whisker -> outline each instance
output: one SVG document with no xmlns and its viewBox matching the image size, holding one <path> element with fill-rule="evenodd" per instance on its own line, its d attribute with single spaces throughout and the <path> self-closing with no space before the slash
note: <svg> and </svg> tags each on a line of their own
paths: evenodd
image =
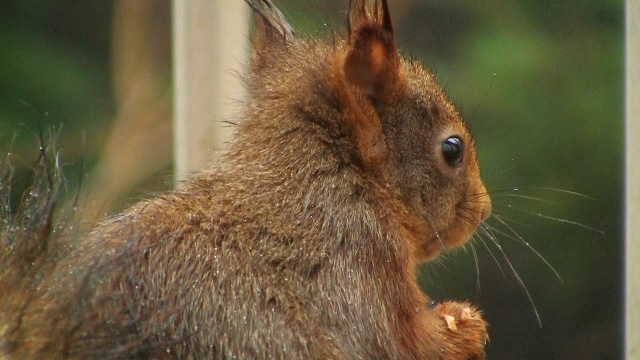
<svg viewBox="0 0 640 360">
<path fill-rule="evenodd" d="M 525 246 L 531 251 L 551 270 L 561 283 L 565 283 L 564 282 L 561 276 L 553 266 L 548 262 L 544 256 L 537 251 L 534 247 L 530 245 L 530 243 L 526 241 L 511 227 L 503 221 L 501 220 L 499 216 L 494 214 L 493 216 L 502 224 L 510 230 L 515 236 L 515 237 L 508 234 L 494 227 L 492 228 L 500 234 L 508 238 L 512 239 L 521 244 Z M 486 224 L 490 227 L 491 225 Z"/>
<path fill-rule="evenodd" d="M 479 261 L 477 253 L 474 244 L 470 241 L 468 243 L 471 248 L 471 251 L 474 259 L 476 275 L 476 293 L 480 295 L 480 288 L 481 290 L 480 281 L 480 276 Z M 464 213 L 468 213 L 474 209 L 463 208 L 465 207 L 461 208 L 460 207 L 461 213 L 457 213 L 459 217 L 468 222 L 478 224 L 471 218 Z M 467 234 L 467 237 L 474 239 L 476 235 L 472 234 Z M 475 233 L 479 236 L 481 235 Z"/>
<path fill-rule="evenodd" d="M 506 193 L 502 194 L 498 193 L 499 194 L 491 194 L 495 197 L 512 197 L 531 200 L 541 202 L 552 204 L 557 204 L 557 202 L 542 198 L 537 197 L 518 194 L 512 194 Z"/>
<path fill-rule="evenodd" d="M 531 227 L 531 225 L 514 219 L 501 214 L 501 211 L 495 209 L 492 211 L 492 215 L 500 214 L 501 219 L 524 227 Z"/>
<path fill-rule="evenodd" d="M 588 195 L 574 191 L 557 188 L 551 187 L 524 186 L 517 186 L 512 188 L 506 189 L 498 189 L 491 191 L 492 194 L 504 192 L 516 193 L 521 190 L 539 190 L 548 191 L 566 194 L 575 196 L 590 200 L 596 200 L 596 199 Z"/>
<path fill-rule="evenodd" d="M 538 310 L 532 297 L 529 291 L 524 282 L 515 268 L 509 259 L 501 245 L 496 238 L 490 238 L 494 244 L 500 251 L 506 263 L 511 270 L 519 285 L 526 295 L 528 300 L 532 307 L 539 326 L 542 329 L 542 324 L 540 316 Z"/>
<path fill-rule="evenodd" d="M 479 236 L 483 245 L 487 250 L 499 269 L 505 279 L 507 278 L 506 274 L 502 266 L 495 255 L 491 249 L 487 244 L 485 240 L 480 236 Z"/>
<path fill-rule="evenodd" d="M 471 248 L 475 264 L 476 276 L 476 291 L 477 295 L 479 295 L 481 290 L 480 279 L 480 272 L 478 256 L 475 248 L 473 244 L 474 243 L 469 242 L 469 244 Z"/>
<path fill-rule="evenodd" d="M 522 236 L 510 226 L 505 222 L 502 220 L 500 216 L 496 214 L 492 214 L 492 216 L 496 219 L 510 231 L 517 239 L 515 239 L 526 243 L 526 242 Z M 501 233 L 504 233 L 495 227 L 492 228 L 494 228 Z M 489 224 L 487 224 L 487 226 L 492 226 Z M 509 235 L 508 234 L 504 234 L 507 235 Z"/>
<path fill-rule="evenodd" d="M 478 221 L 474 220 L 476 217 L 471 215 L 476 214 L 481 214 L 483 210 L 476 208 L 472 208 L 464 207 L 465 206 L 458 208 L 458 215 L 461 216 L 466 215 L 463 219 L 477 226 L 481 225 Z"/>
<path fill-rule="evenodd" d="M 478 237 L 506 279 L 506 273 L 498 257 L 502 257 L 503 261 L 510 270 L 526 297 L 532 308 L 539 327 L 543 327 L 541 317 L 531 293 L 524 282 L 521 276 L 497 237 L 502 236 L 522 244 L 537 256 L 560 282 L 564 283 L 562 277 L 555 268 L 545 257 L 520 235 L 512 225 L 531 226 L 503 215 L 499 209 L 509 209 L 555 222 L 575 226 L 604 235 L 603 230 L 573 220 L 548 215 L 509 204 L 493 204 L 494 211 L 491 217 L 496 220 L 491 225 L 487 222 L 476 223 L 480 229 L 474 239 Z M 494 190 L 490 192 L 491 196 L 497 198 L 512 198 L 550 204 L 557 204 L 557 202 L 538 196 L 535 192 L 545 191 L 565 194 L 590 200 L 596 200 L 592 197 L 578 192 L 550 187 L 513 187 L 515 188 Z M 466 221 L 474 221 L 468 218 L 474 218 L 474 209 L 462 209 L 461 213 Z M 476 194 L 466 197 L 471 202 L 481 202 L 483 194 Z M 495 254 L 487 240 L 491 242 L 498 250 L 500 255 Z M 478 263 L 476 248 L 472 246 L 474 260 Z M 517 193 L 523 189 L 526 193 Z"/>
<path fill-rule="evenodd" d="M 500 250 L 506 262 L 511 269 L 513 273 L 519 284 L 525 293 L 534 311 L 539 327 L 542 328 L 542 324 L 540 315 L 533 299 L 529 291 L 524 282 L 515 268 L 509 259 L 500 245 L 496 244 Z"/>
<path fill-rule="evenodd" d="M 604 231 L 587 225 L 582 223 L 562 218 L 558 218 L 527 210 L 519 207 L 513 206 L 510 204 L 506 205 L 495 204 L 498 206 L 504 206 L 510 209 L 518 210 L 519 211 L 532 215 L 542 218 L 558 222 L 572 225 L 580 227 L 603 235 Z"/>
<path fill-rule="evenodd" d="M 474 117 L 473 116 L 479 107 L 480 108 L 483 104 L 488 95 L 491 90 L 497 75 L 498 74 L 494 72 L 490 83 L 483 96 L 481 100 L 471 112 L 471 113 L 470 117 Z"/>
<path fill-rule="evenodd" d="M 473 223 L 477 225 L 480 225 L 470 216 L 474 213 L 480 213 L 481 211 L 482 210 L 477 210 L 465 208 L 460 208 L 458 213 L 457 215 L 467 222 Z"/>
<path fill-rule="evenodd" d="M 585 194 L 574 191 L 563 189 L 551 187 L 538 187 L 532 186 L 530 187 L 522 187 L 525 189 L 538 190 L 542 190 L 555 192 L 567 194 L 576 196 L 584 198 L 590 200 L 596 200 L 595 198 Z"/>
<path fill-rule="evenodd" d="M 469 202 L 480 203 L 486 203 L 490 202 L 489 200 L 485 200 L 481 201 L 473 200 L 471 199 L 478 198 L 483 198 L 491 194 L 488 192 L 484 192 L 480 193 L 475 193 L 467 195 L 467 200 L 471 201 Z"/>
<path fill-rule="evenodd" d="M 437 230 L 435 226 L 435 225 L 431 219 L 429 219 L 429 222 L 434 232 L 436 237 L 442 246 L 443 249 L 447 248 L 446 247 Z"/>
<path fill-rule="evenodd" d="M 480 233 L 476 232 L 482 243 L 489 253 L 494 260 L 500 271 L 506 280 L 506 274 L 500 263 L 497 258 L 484 239 Z M 496 237 L 491 228 L 482 225 L 485 223 L 481 223 L 473 222 L 477 225 L 477 229 L 481 229 L 480 230 L 493 241 Z"/>
<path fill-rule="evenodd" d="M 532 297 L 529 291 L 524 282 L 506 254 L 502 246 L 499 242 L 493 231 L 496 231 L 506 236 L 513 238 L 513 237 L 485 223 L 476 223 L 480 229 L 488 235 L 489 239 L 497 248 L 507 264 L 511 270 L 519 285 L 526 295 L 528 300 L 532 307 L 539 326 L 542 328 L 542 322 L 538 310 Z M 487 226 L 482 226 L 484 224 Z M 501 270 L 503 269 L 499 266 Z M 506 276 L 504 272 L 502 273 Z M 497 264 L 497 258 L 496 261 Z"/>
</svg>

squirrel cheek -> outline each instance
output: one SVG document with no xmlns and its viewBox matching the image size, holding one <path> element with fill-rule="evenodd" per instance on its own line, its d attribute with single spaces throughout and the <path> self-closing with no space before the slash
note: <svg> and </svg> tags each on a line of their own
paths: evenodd
<svg viewBox="0 0 640 360">
<path fill-rule="evenodd" d="M 446 233 L 446 242 L 447 246 L 455 247 L 463 244 L 470 240 L 470 239 L 482 222 L 483 222 L 490 216 L 492 208 L 491 200 L 485 187 L 478 176 L 476 183 L 471 187 L 472 191 L 467 195 L 466 199 L 459 207 L 467 217 L 463 217 L 457 216 L 455 221 Z"/>
<path fill-rule="evenodd" d="M 466 209 L 470 210 L 469 214 L 474 224 L 479 225 L 490 217 L 492 210 L 492 202 L 488 192 L 480 176 L 479 169 L 476 167 L 473 172 L 470 183 L 469 183 L 465 202 L 462 206 Z"/>
<path fill-rule="evenodd" d="M 492 202 L 487 190 L 482 182 L 480 180 L 478 188 L 477 186 L 478 191 L 476 192 L 478 198 L 477 202 L 479 206 L 480 216 L 480 221 L 478 222 L 483 222 L 487 220 L 491 214 L 492 210 Z"/>
<path fill-rule="evenodd" d="M 483 222 L 489 218 L 492 210 L 492 203 L 487 191 L 478 174 L 471 185 L 465 201 L 459 207 L 468 218 L 462 218 L 458 215 L 455 222 L 456 224 L 450 231 L 448 244 L 455 246 L 461 245 L 467 242 L 475 232 L 477 228 Z"/>
</svg>

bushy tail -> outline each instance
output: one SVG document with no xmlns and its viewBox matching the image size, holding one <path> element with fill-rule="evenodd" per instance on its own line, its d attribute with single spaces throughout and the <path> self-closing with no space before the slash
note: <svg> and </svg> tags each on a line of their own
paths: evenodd
<svg viewBox="0 0 640 360">
<path fill-rule="evenodd" d="M 32 166 L 32 175 L 27 187 L 22 189 L 14 188 L 17 181 L 11 152 L 3 151 L 4 155 L 0 159 L 0 336 L 0 355 L 12 353 L 20 340 L 22 329 L 22 323 L 25 312 L 31 306 L 44 275 L 52 270 L 58 258 L 63 255 L 59 240 L 67 235 L 74 228 L 65 221 L 73 216 L 72 208 L 65 216 L 57 209 L 65 188 L 65 182 L 61 172 L 58 153 L 54 149 L 54 135 L 48 143 L 41 132 L 39 139 L 39 154 Z"/>
<path fill-rule="evenodd" d="M 41 134 L 39 141 L 40 151 L 32 165 L 29 185 L 18 189 L 14 184 L 23 183 L 14 170 L 11 153 L 0 158 L 0 360 L 29 358 L 50 359 L 66 358 L 89 359 L 152 358 L 184 339 L 171 333 L 158 339 L 154 331 L 161 326 L 169 326 L 173 309 L 148 311 L 140 301 L 140 294 L 132 279 L 139 279 L 144 253 L 131 246 L 123 246 L 117 249 L 102 248 L 101 238 L 91 243 L 91 229 L 98 225 L 90 221 L 84 224 L 79 221 L 81 210 L 76 210 L 78 196 L 65 196 L 67 183 L 62 173 L 58 154 L 54 147 L 55 139 L 47 142 Z M 136 237 L 126 231 L 118 234 L 127 239 Z"/>
</svg>

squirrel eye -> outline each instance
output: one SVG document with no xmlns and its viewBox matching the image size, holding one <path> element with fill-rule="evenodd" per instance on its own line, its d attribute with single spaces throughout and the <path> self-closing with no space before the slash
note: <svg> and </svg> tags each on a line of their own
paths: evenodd
<svg viewBox="0 0 640 360">
<path fill-rule="evenodd" d="M 454 167 L 458 167 L 462 166 L 464 150 L 464 146 L 462 140 L 457 136 L 451 136 L 444 141 L 442 145 L 442 151 L 444 159 L 449 166 Z"/>
</svg>

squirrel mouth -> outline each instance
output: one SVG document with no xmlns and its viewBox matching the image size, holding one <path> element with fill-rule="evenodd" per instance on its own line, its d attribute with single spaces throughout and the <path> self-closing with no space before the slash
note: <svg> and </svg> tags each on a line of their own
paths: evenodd
<svg viewBox="0 0 640 360">
<path fill-rule="evenodd" d="M 461 246 L 469 241 L 474 231 L 471 231 L 468 236 L 461 236 L 459 231 L 454 230 L 445 232 L 429 238 L 420 248 L 419 255 L 420 261 L 426 261 L 430 260 L 438 255 L 443 251 Z"/>
<path fill-rule="evenodd" d="M 476 193 L 483 195 L 474 201 L 464 200 L 457 206 L 456 215 L 448 225 L 441 230 L 437 229 L 433 226 L 433 232 L 426 242 L 422 244 L 417 252 L 418 259 L 422 261 L 427 261 L 438 255 L 441 251 L 461 246 L 468 242 L 482 223 L 489 218 L 492 208 L 491 201 L 483 185 L 481 183 Z"/>
<path fill-rule="evenodd" d="M 433 235 L 429 237 L 427 241 L 422 244 L 417 253 L 419 261 L 427 261 L 432 259 L 445 250 L 461 246 L 468 242 L 472 237 L 483 220 L 480 218 L 476 221 L 469 221 L 456 217 L 449 226 L 442 230 L 435 230 Z"/>
</svg>

